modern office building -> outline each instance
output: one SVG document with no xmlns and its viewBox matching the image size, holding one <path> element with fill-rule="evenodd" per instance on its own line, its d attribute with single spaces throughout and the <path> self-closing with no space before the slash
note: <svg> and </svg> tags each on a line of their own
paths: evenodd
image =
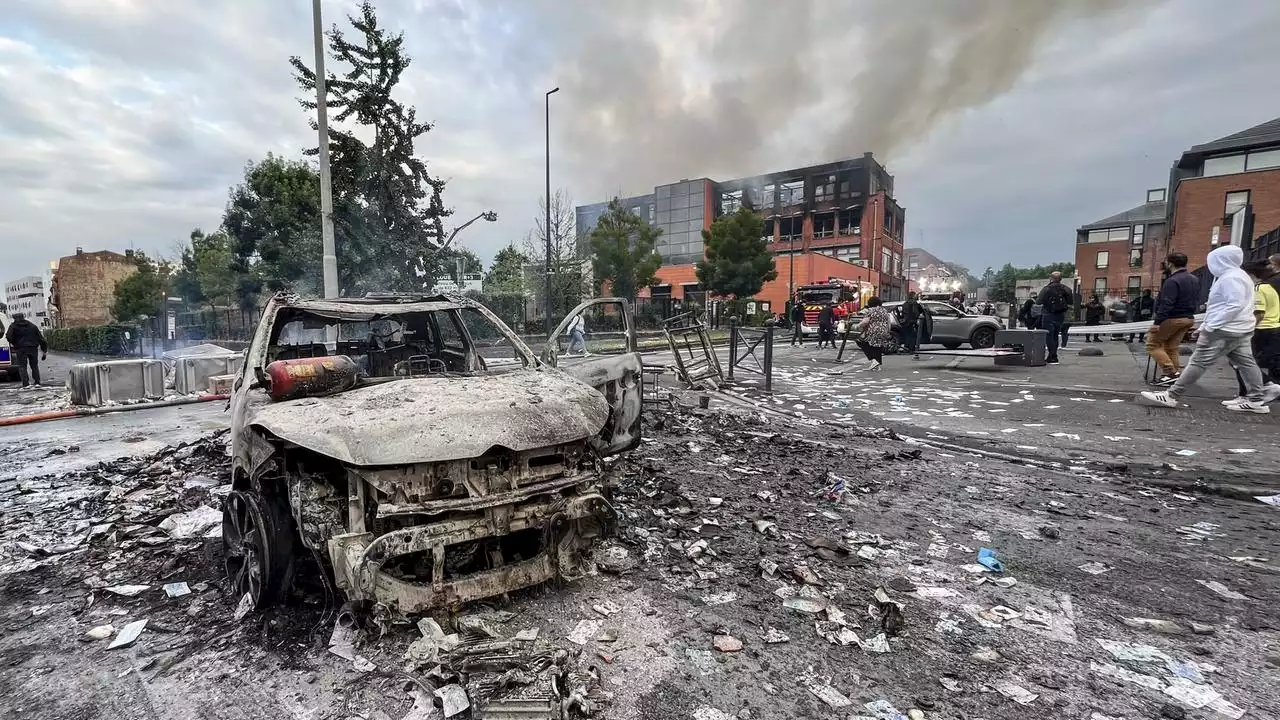
<svg viewBox="0 0 1280 720">
<path fill-rule="evenodd" d="M 780 312 L 792 288 L 812 283 L 842 280 L 861 283 L 865 295 L 878 294 L 887 299 L 900 299 L 906 292 L 903 251 L 905 211 L 893 196 L 893 177 L 868 152 L 859 158 L 723 181 L 705 178 L 685 179 L 655 187 L 652 194 L 619 199 L 622 205 L 663 231 L 656 246 L 664 261 L 657 274 L 663 284 L 649 289 L 651 295 L 683 298 L 686 294 L 702 292 L 695 275 L 695 265 L 703 256 L 705 248 L 702 234 L 716 218 L 748 205 L 765 219 L 765 236 L 777 258 L 778 279 L 767 284 L 755 298 Z M 608 201 L 575 208 L 578 233 L 588 234 L 608 205 Z"/>
</svg>

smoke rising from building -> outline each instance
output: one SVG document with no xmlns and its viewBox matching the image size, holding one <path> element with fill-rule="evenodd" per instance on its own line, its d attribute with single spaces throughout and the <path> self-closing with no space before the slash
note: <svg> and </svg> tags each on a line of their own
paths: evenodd
<svg viewBox="0 0 1280 720">
<path fill-rule="evenodd" d="M 553 126 L 562 153 L 571 156 L 574 174 L 610 194 L 647 191 L 654 183 L 705 175 L 724 178 L 874 152 L 880 160 L 892 162 L 949 116 L 991 101 L 1011 89 L 1031 66 L 1037 51 L 1074 23 L 1091 23 L 1103 32 L 1106 18 L 1152 5 L 1154 0 L 862 0 L 653 0 L 643 3 L 585 1 L 548 3 L 538 9 L 538 22 L 558 25 L 557 64 L 551 76 L 563 91 L 555 99 Z"/>
</svg>

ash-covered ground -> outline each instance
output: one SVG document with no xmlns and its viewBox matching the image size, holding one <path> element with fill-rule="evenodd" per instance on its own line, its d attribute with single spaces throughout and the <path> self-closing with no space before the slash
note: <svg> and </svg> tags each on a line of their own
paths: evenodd
<svg viewBox="0 0 1280 720">
<path fill-rule="evenodd" d="M 237 605 L 222 576 L 217 520 L 229 477 L 222 433 L 180 448 L 61 473 L 54 454 L 46 476 L 0 480 L 0 624 L 0 703 L 11 718 L 428 718 L 444 716 L 436 689 L 456 684 L 470 705 L 455 717 L 485 717 L 493 697 L 573 697 L 571 715 L 610 718 L 1040 718 L 1280 718 L 1276 559 L 1280 507 L 1143 486 L 1128 478 L 1034 468 L 904 442 L 888 433 L 733 410 L 650 412 L 640 449 L 611 461 L 608 482 L 621 519 L 618 535 L 597 549 L 598 573 L 563 586 L 538 588 L 412 625 L 365 620 L 342 658 L 328 650 L 340 599 L 305 562 L 291 604 L 235 619 Z M 147 625 L 129 646 L 109 649 L 128 625 L 145 619 Z M 978 564 L 985 547 L 1003 571 Z"/>
</svg>

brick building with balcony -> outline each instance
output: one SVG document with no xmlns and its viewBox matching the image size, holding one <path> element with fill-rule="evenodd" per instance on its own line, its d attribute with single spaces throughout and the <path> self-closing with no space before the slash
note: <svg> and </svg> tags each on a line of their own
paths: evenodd
<svg viewBox="0 0 1280 720">
<path fill-rule="evenodd" d="M 859 158 L 717 182 L 706 178 L 681 181 L 655 187 L 653 194 L 620 199 L 621 203 L 644 220 L 664 230 L 656 246 L 664 261 L 657 274 L 662 283 L 646 291 L 654 297 L 668 296 L 676 299 L 702 292 L 695 275 L 695 263 L 703 258 L 705 248 L 702 233 L 715 219 L 747 205 L 765 219 L 765 235 L 776 258 L 777 279 L 767 283 L 754 298 L 780 313 L 793 288 L 834 279 L 857 281 L 863 285 L 865 295 L 878 294 L 887 300 L 904 298 L 907 284 L 904 274 L 903 246 L 905 211 L 893 197 L 893 178 L 869 152 Z M 578 233 L 589 233 L 609 203 L 603 202 L 575 208 Z"/>
<path fill-rule="evenodd" d="M 1164 247 L 1167 234 L 1165 188 L 1147 190 L 1146 202 L 1121 213 L 1086 224 L 1077 229 L 1075 261 L 1079 280 L 1078 292 L 1085 298 L 1096 294 L 1105 300 L 1131 297 L 1148 288 L 1158 288 L 1161 281 L 1161 265 L 1164 255 L 1154 248 Z"/>
</svg>

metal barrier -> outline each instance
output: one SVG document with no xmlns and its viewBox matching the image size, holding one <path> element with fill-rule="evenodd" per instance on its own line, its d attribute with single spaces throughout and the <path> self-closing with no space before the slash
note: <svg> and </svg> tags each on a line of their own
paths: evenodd
<svg viewBox="0 0 1280 720">
<path fill-rule="evenodd" d="M 677 374 L 680 380 L 691 387 L 708 387 L 713 390 L 724 378 L 719 361 L 716 355 L 706 328 L 694 312 L 686 312 L 663 321 L 663 329 L 675 362 Z"/>
<path fill-rule="evenodd" d="M 761 328 L 739 326 L 737 317 L 730 317 L 730 346 L 728 378 L 730 382 L 734 381 L 734 369 L 738 368 L 764 376 L 764 388 L 767 393 L 772 391 L 773 346 L 776 324 L 771 320 Z M 754 367 L 744 362 L 749 358 L 753 361 Z M 740 345 L 742 349 L 741 355 L 739 351 Z"/>
</svg>

